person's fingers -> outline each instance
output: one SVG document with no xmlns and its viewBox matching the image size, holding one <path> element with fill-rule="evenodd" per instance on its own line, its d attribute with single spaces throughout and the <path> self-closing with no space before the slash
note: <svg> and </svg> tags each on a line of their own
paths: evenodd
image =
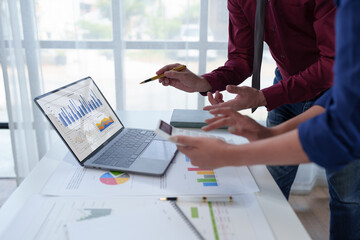
<svg viewBox="0 0 360 240">
<path fill-rule="evenodd" d="M 236 134 L 237 132 L 237 130 L 235 126 L 229 126 L 228 129 L 229 132 L 233 134 Z"/>
<path fill-rule="evenodd" d="M 214 117 L 209 119 L 205 119 L 205 121 L 208 125 L 209 124 L 218 120 L 224 117 L 225 116 L 216 116 Z"/>
<path fill-rule="evenodd" d="M 208 111 L 214 109 L 216 109 L 218 106 L 218 104 L 214 104 L 216 105 L 210 105 L 203 107 L 203 110 Z"/>
<path fill-rule="evenodd" d="M 227 117 L 226 117 L 223 118 L 218 120 L 202 128 L 202 130 L 206 131 L 210 131 L 216 129 L 226 126 L 230 126 L 232 125 L 232 121 L 231 118 Z"/>
<path fill-rule="evenodd" d="M 223 102 L 223 97 L 222 93 L 221 93 L 218 91 L 216 91 L 215 94 L 215 100 L 218 102 Z"/>
<path fill-rule="evenodd" d="M 211 110 L 219 108 L 225 108 L 229 107 L 231 108 L 236 107 L 236 102 L 234 100 L 230 100 L 230 101 L 219 103 L 215 105 L 210 105 L 203 108 L 203 110 Z"/>
<path fill-rule="evenodd" d="M 161 78 L 160 80 L 159 78 L 159 83 L 161 83 L 165 86 L 169 85 L 169 79 L 165 78 Z"/>
<path fill-rule="evenodd" d="M 211 114 L 215 116 L 218 115 L 228 115 L 232 112 L 236 112 L 236 111 L 229 107 L 225 107 L 221 108 L 217 108 L 209 111 L 210 113 Z"/>
<path fill-rule="evenodd" d="M 214 105 L 219 103 L 214 99 L 214 98 L 211 92 L 207 92 L 208 100 L 210 103 L 210 104 Z"/>
<path fill-rule="evenodd" d="M 230 107 L 222 107 L 224 108 L 213 109 L 215 110 L 210 110 L 210 113 L 214 115 L 215 116 L 220 115 L 227 116 L 231 117 L 235 119 L 236 118 L 242 117 L 244 116 L 232 108 Z"/>
<path fill-rule="evenodd" d="M 185 136 L 181 135 L 176 135 L 178 136 L 171 136 L 169 139 L 173 142 L 177 144 L 179 144 L 183 145 L 182 147 L 186 146 L 191 147 L 193 147 L 197 142 L 198 141 L 196 137 Z"/>
<path fill-rule="evenodd" d="M 165 72 L 177 67 L 181 65 L 182 64 L 177 63 L 173 63 L 175 64 L 169 64 L 163 67 L 156 72 L 157 75 L 159 75 Z"/>
<path fill-rule="evenodd" d="M 184 72 L 178 71 L 170 70 L 168 71 L 167 71 L 164 73 L 167 78 L 177 79 L 181 79 L 184 78 Z"/>
</svg>

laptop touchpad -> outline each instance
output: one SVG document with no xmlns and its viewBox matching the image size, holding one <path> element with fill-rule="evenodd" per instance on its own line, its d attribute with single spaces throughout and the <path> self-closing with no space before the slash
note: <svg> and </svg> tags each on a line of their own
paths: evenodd
<svg viewBox="0 0 360 240">
<path fill-rule="evenodd" d="M 167 160 L 171 159 L 176 149 L 176 145 L 172 143 L 167 141 L 153 140 L 146 149 L 141 155 L 140 158 L 144 158 L 162 160 Z"/>
</svg>

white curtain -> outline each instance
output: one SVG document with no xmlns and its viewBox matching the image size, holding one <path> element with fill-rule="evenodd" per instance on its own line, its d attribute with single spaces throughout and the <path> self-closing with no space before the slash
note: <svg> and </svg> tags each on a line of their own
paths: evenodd
<svg viewBox="0 0 360 240">
<path fill-rule="evenodd" d="M 40 157 L 46 153 L 48 145 L 48 140 L 44 122 L 38 110 L 34 106 L 32 99 L 42 92 L 39 60 L 38 43 L 36 35 L 36 28 L 34 16 L 34 6 L 32 1 L 22 1 L 10 0 L 0 0 L 0 5 L 1 9 L 0 20 L 1 25 L 0 32 L 0 52 L 6 98 L 14 160 L 15 171 L 18 185 L 25 178 L 38 161 Z"/>
</svg>

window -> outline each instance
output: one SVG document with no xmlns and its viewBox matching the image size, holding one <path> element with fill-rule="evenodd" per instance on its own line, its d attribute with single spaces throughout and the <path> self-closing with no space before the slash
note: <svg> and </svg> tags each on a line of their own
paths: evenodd
<svg viewBox="0 0 360 240">
<path fill-rule="evenodd" d="M 29 50 L 33 51 L 37 42 L 28 43 L 29 36 L 35 35 L 39 41 L 39 63 L 25 66 L 29 68 L 39 68 L 42 82 L 33 84 L 42 87 L 41 93 L 49 91 L 84 77 L 91 76 L 114 108 L 118 110 L 170 110 L 175 108 L 196 109 L 208 104 L 207 99 L 196 93 L 186 93 L 170 87 L 164 87 L 156 82 L 140 85 L 141 81 L 153 76 L 157 70 L 166 64 L 178 62 L 184 64 L 196 74 L 203 74 L 223 65 L 227 58 L 228 14 L 226 1 L 210 0 L 184 0 L 175 2 L 171 0 L 66 0 L 60 1 L 34 0 L 34 11 L 27 11 L 26 15 L 20 16 L 21 10 L 28 9 L 31 1 L 10 1 L 1 3 L 2 12 L 8 13 L 8 5 L 12 7 L 13 15 L 15 10 L 19 16 L 19 26 L 15 29 L 21 29 L 18 38 L 24 40 L 20 55 L 28 56 Z M 271 86 L 275 64 L 265 47 L 262 71 L 262 87 Z M 266 119 L 266 108 L 259 108 L 253 116 L 261 121 Z M 2 112 L 6 112 L 5 99 L 0 99 L 1 121 L 9 122 Z M 3 130 L 4 138 L 8 141 L 2 145 L 11 150 L 8 130 Z M 11 25 L 7 15 L 2 22 L 3 26 Z M 11 39 L 11 31 L 7 31 L 3 37 L 7 40 Z M 0 97 L 5 98 L 3 86 L 0 85 Z M 33 16 L 36 20 L 36 24 L 28 24 Z M 225 94 L 225 99 L 232 99 L 233 95 Z M 5 41 L 5 47 L 11 44 Z M 251 113 L 247 109 L 244 114 Z M 245 84 L 250 85 L 248 79 Z"/>
<path fill-rule="evenodd" d="M 185 63 L 194 73 L 201 74 L 210 71 L 224 64 L 226 60 L 228 15 L 226 1 L 207 0 L 185 1 L 179 1 L 175 4 L 170 0 L 71 0 L 67 0 L 56 3 L 50 3 L 45 0 L 36 0 L 36 9 L 38 32 L 40 42 L 45 91 L 49 91 L 64 84 L 89 75 L 95 80 L 111 104 L 117 109 L 138 110 L 163 110 L 175 108 L 193 108 L 202 107 L 206 100 L 195 93 L 189 94 L 170 88 L 165 88 L 155 83 L 140 86 L 138 83 L 154 75 L 156 71 L 165 64 L 177 62 Z M 273 75 L 274 64 L 271 65 L 271 74 Z"/>
</svg>

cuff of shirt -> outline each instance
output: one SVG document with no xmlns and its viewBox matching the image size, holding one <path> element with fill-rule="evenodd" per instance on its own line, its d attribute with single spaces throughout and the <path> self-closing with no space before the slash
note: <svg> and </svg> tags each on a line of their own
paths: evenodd
<svg viewBox="0 0 360 240">
<path fill-rule="evenodd" d="M 265 88 L 261 90 L 264 95 L 265 99 L 266 99 L 267 105 L 266 107 L 268 111 L 270 111 L 281 105 L 285 104 L 287 101 L 285 96 L 284 91 L 281 84 L 276 84 L 266 88 Z"/>
<path fill-rule="evenodd" d="M 207 91 L 213 93 L 217 90 L 221 91 L 225 89 L 226 87 L 223 83 L 213 76 L 212 75 L 211 73 L 202 75 L 208 82 L 211 86 L 212 87 L 210 91 Z M 200 92 L 201 95 L 206 96 L 207 96 L 207 92 Z"/>
<path fill-rule="evenodd" d="M 347 150 L 341 143 L 331 130 L 329 125 L 327 123 L 329 122 L 328 117 L 326 112 L 299 125 L 299 135 L 300 141 L 304 150 L 311 161 L 327 169 L 335 170 L 339 170 L 344 167 L 348 163 L 354 160 Z"/>
</svg>

